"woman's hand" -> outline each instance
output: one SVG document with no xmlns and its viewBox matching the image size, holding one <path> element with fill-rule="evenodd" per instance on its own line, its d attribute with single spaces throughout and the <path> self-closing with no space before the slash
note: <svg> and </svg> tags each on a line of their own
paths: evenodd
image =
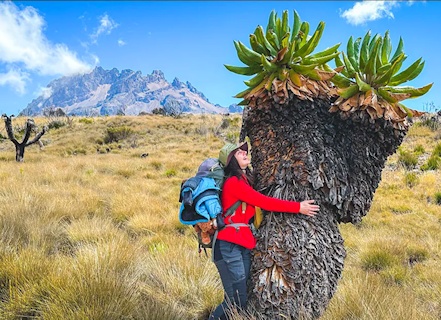
<svg viewBox="0 0 441 320">
<path fill-rule="evenodd" d="M 314 205 L 315 200 L 307 200 L 300 202 L 300 208 L 299 213 L 310 216 L 312 216 L 316 215 L 319 210 L 319 206 L 318 205 Z"/>
</svg>

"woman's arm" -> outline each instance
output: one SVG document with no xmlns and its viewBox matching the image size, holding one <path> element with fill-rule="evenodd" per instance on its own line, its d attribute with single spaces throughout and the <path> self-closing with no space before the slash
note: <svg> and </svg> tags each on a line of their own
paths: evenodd
<svg viewBox="0 0 441 320">
<path fill-rule="evenodd" d="M 225 183 L 223 189 L 227 191 L 227 193 L 236 198 L 251 205 L 260 207 L 265 210 L 272 211 L 296 213 L 300 213 L 312 216 L 319 211 L 319 206 L 313 204 L 314 200 L 307 200 L 302 202 L 298 202 L 279 199 L 272 197 L 266 196 L 255 190 L 243 180 L 236 177 L 230 177 Z"/>
</svg>

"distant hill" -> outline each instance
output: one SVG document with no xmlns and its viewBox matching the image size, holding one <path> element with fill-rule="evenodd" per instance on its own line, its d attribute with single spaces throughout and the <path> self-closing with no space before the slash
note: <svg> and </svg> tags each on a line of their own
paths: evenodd
<svg viewBox="0 0 441 320">
<path fill-rule="evenodd" d="M 97 66 L 91 73 L 60 78 L 49 83 L 42 95 L 32 101 L 19 115 L 33 116 L 42 115 L 44 110 L 60 108 L 68 115 L 83 115 L 91 116 L 124 114 L 125 115 L 137 115 L 142 112 L 151 114 L 154 110 L 169 113 L 196 113 L 219 114 L 241 112 L 242 108 L 234 104 L 227 108 L 210 103 L 203 93 L 199 91 L 188 82 L 182 82 L 176 77 L 172 83 L 167 82 L 162 71 L 154 70 L 151 75 L 143 76 L 141 72 L 128 69 L 120 71 L 115 68 L 111 70 L 106 70 Z"/>
</svg>

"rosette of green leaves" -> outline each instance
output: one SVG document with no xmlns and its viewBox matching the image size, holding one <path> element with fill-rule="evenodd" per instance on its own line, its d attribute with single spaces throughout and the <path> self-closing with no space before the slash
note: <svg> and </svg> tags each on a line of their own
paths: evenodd
<svg viewBox="0 0 441 320">
<path fill-rule="evenodd" d="M 407 108 L 399 102 L 405 99 L 418 97 L 425 94 L 432 87 L 432 83 L 420 88 L 400 85 L 416 78 L 421 72 L 425 64 L 421 57 L 403 70 L 400 69 L 407 57 L 403 50 L 404 44 L 401 36 L 398 46 L 391 56 L 392 48 L 388 30 L 383 37 L 378 34 L 372 37 L 369 30 L 363 39 L 358 38 L 354 41 L 351 35 L 347 45 L 347 51 L 342 53 L 342 58 L 335 56 L 336 67 L 345 66 L 340 74 L 335 75 L 331 80 L 338 88 L 339 97 L 334 105 L 345 111 L 367 110 L 372 118 L 384 117 L 393 121 L 403 121 L 406 116 L 412 116 L 416 111 Z M 334 106 L 330 111 L 338 111 Z"/>
<path fill-rule="evenodd" d="M 323 70 L 318 71 L 318 67 L 333 59 L 339 54 L 337 50 L 340 44 L 337 44 L 318 53 L 313 53 L 321 38 L 325 26 L 324 22 L 320 22 L 312 36 L 309 35 L 309 22 L 302 22 L 298 13 L 294 10 L 294 21 L 292 27 L 289 26 L 288 11 L 284 10 L 281 19 L 275 11 L 271 12 L 265 31 L 262 26 L 258 25 L 255 30 L 249 37 L 250 48 L 239 41 L 234 42 L 239 60 L 246 66 L 238 66 L 224 65 L 230 71 L 239 74 L 254 77 L 244 82 L 249 88 L 239 93 L 234 97 L 241 98 L 261 92 L 264 87 L 266 91 L 270 91 L 275 79 L 282 81 L 288 80 L 297 87 L 303 86 L 301 75 L 313 80 L 323 80 Z M 246 99 L 240 103 L 246 105 Z"/>
</svg>

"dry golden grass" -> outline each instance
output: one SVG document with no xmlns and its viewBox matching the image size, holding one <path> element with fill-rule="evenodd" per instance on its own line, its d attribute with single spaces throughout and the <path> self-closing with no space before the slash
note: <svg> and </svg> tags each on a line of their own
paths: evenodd
<svg viewBox="0 0 441 320">
<path fill-rule="evenodd" d="M 234 140 L 238 136 L 240 117 L 202 116 L 177 118 L 154 116 L 86 118 L 74 118 L 72 125 L 50 130 L 43 138 L 46 147 L 31 146 L 27 148 L 24 163 L 16 163 L 13 144 L 5 139 L 0 144 L 0 319 L 36 318 L 47 319 L 201 319 L 222 300 L 222 287 L 216 270 L 210 259 L 197 253 L 197 243 L 192 229 L 180 224 L 178 218 L 178 194 L 181 181 L 194 174 L 201 161 L 208 157 L 215 157 L 225 140 Z M 436 193 L 441 191 L 440 170 L 408 171 L 398 164 L 398 154 L 389 158 L 370 211 L 359 226 L 340 225 L 348 253 L 342 279 L 323 319 L 439 319 L 441 315 L 441 207 L 435 203 Z M 401 147 L 417 154 L 419 166 L 425 162 L 439 141 L 440 133 L 423 126 L 413 126 Z M 104 144 L 107 128 L 130 128 L 133 133 L 124 139 Z M 19 126 L 25 119 L 15 118 L 13 124 Z M 39 117 L 36 121 L 40 126 L 48 121 Z"/>
</svg>

